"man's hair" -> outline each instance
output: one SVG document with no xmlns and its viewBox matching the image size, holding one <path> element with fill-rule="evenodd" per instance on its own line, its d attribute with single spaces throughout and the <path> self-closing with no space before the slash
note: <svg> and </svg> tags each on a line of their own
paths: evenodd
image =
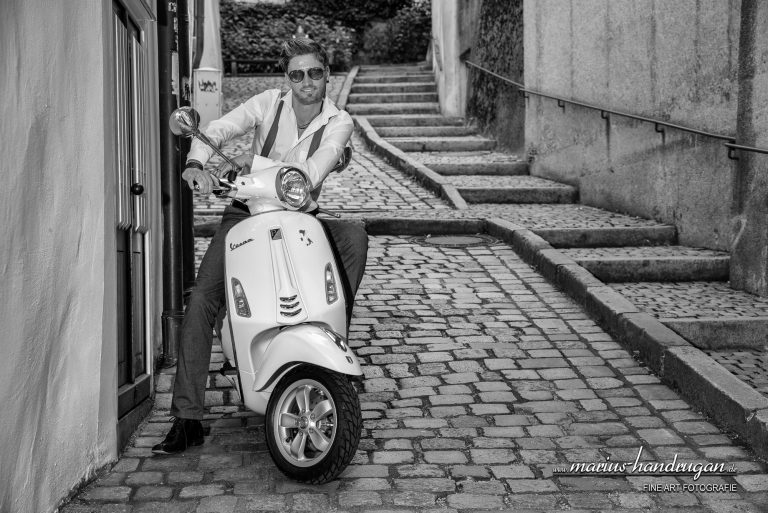
<svg viewBox="0 0 768 513">
<path fill-rule="evenodd" d="M 315 55 L 325 68 L 329 65 L 328 55 L 325 50 L 319 43 L 307 38 L 298 38 L 284 41 L 282 45 L 279 63 L 284 72 L 287 72 L 289 62 L 293 57 L 310 54 Z"/>
</svg>

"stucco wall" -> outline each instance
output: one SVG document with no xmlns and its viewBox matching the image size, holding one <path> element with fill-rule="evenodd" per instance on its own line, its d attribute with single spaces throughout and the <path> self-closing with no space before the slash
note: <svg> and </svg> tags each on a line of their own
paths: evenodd
<svg viewBox="0 0 768 513">
<path fill-rule="evenodd" d="M 105 291 L 105 284 L 114 283 L 114 241 L 105 240 L 105 233 L 112 233 L 112 222 L 105 217 L 106 196 L 104 128 L 105 113 L 103 27 L 111 12 L 111 3 L 94 0 L 83 2 L 51 2 L 47 0 L 4 0 L 0 5 L 0 137 L 3 149 L 0 195 L 0 327 L 3 355 L 0 361 L 0 511 L 40 513 L 51 510 L 83 478 L 116 457 L 116 377 L 114 291 Z"/>
<path fill-rule="evenodd" d="M 682 0 L 674 2 L 647 0 L 526 0 L 524 6 L 525 86 L 542 91 L 722 134 L 735 135 L 738 91 L 738 54 L 740 0 Z M 663 135 L 655 132 L 654 126 L 617 117 L 604 121 L 598 112 L 566 105 L 564 112 L 554 101 L 530 95 L 526 117 L 526 147 L 535 157 L 531 173 L 580 186 L 581 202 L 675 224 L 683 244 L 725 249 L 730 246 L 734 166 L 720 142 L 669 130 Z"/>
<path fill-rule="evenodd" d="M 466 112 L 468 74 L 465 66 L 460 60 L 461 53 L 471 47 L 474 39 L 481 1 L 477 0 L 432 0 L 432 32 L 433 42 L 432 63 L 435 74 L 442 114 L 448 116 L 464 116 Z"/>
</svg>

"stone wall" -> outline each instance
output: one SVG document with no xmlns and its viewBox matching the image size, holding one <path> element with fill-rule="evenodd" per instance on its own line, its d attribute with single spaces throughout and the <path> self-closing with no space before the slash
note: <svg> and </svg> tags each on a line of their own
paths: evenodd
<svg viewBox="0 0 768 513">
<path fill-rule="evenodd" d="M 734 224 L 736 234 L 731 257 L 731 283 L 735 287 L 768 297 L 768 155 L 740 151 L 738 167 L 738 184 L 735 195 L 735 211 L 737 215 Z M 740 89 L 738 111 L 738 140 L 740 144 L 768 148 L 768 3 L 758 0 L 743 0 L 742 5 L 742 19 L 740 43 L 739 72 Z"/>
<path fill-rule="evenodd" d="M 524 2 L 525 48 L 525 84 L 529 88 L 720 134 L 736 135 L 737 127 L 739 25 L 741 1 L 735 0 L 683 0 L 669 3 L 650 0 L 529 0 Z M 682 244 L 728 250 L 732 237 L 731 225 L 736 164 L 728 158 L 722 142 L 669 129 L 659 134 L 653 125 L 613 116 L 605 120 L 595 111 L 568 105 L 562 110 L 555 101 L 531 95 L 527 105 L 525 136 L 527 149 L 534 158 L 531 173 L 579 186 L 582 203 L 676 224 Z"/>
<path fill-rule="evenodd" d="M 469 60 L 483 67 L 520 83 L 524 83 L 523 46 L 523 0 L 484 0 L 475 25 L 476 33 Z M 524 145 L 525 100 L 518 94 L 517 88 L 481 71 L 470 68 L 470 87 L 468 113 L 487 134 L 497 140 L 499 148 L 519 152 Z"/>
</svg>

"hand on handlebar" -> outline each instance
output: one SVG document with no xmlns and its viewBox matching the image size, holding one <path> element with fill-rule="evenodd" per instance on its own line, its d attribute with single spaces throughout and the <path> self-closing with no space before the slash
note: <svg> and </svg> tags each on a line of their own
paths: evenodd
<svg viewBox="0 0 768 513">
<path fill-rule="evenodd" d="M 206 196 L 211 193 L 214 187 L 214 179 L 208 172 L 195 167 L 187 167 L 182 174 L 182 178 L 187 182 L 189 187 L 194 191 L 198 191 Z"/>
<path fill-rule="evenodd" d="M 253 163 L 254 155 L 249 153 L 245 153 L 237 156 L 231 159 L 237 166 L 237 168 L 233 169 L 229 162 L 223 161 L 216 169 L 215 174 L 219 177 L 226 177 L 231 181 L 233 181 L 236 175 L 241 173 L 248 174 Z M 233 171 L 237 173 L 233 176 L 228 175 Z"/>
</svg>

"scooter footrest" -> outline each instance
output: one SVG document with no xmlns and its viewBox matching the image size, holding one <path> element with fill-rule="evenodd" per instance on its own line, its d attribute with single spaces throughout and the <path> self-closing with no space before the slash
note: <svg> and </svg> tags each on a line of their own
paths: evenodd
<svg viewBox="0 0 768 513">
<path fill-rule="evenodd" d="M 229 375 L 236 375 L 237 373 L 237 369 L 233 366 L 229 363 L 231 362 L 225 360 L 225 362 L 224 363 L 219 371 L 220 374 L 224 376 Z"/>
</svg>

